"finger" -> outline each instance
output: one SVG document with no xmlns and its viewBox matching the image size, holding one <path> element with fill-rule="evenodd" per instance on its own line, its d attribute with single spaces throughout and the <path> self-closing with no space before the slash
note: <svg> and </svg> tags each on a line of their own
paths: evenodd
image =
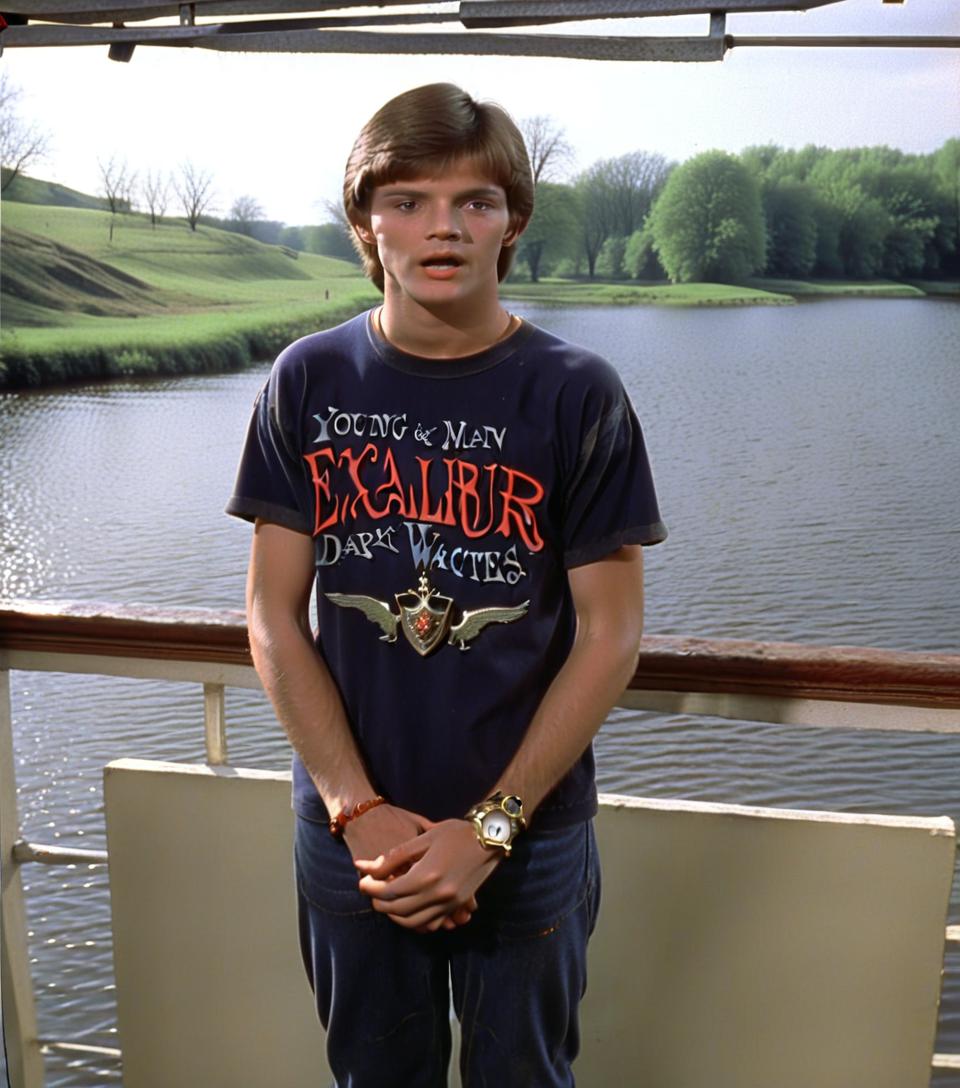
<svg viewBox="0 0 960 1088">
<path fill-rule="evenodd" d="M 424 911 L 429 910 L 440 916 L 449 914 L 453 905 L 450 901 L 437 900 L 435 896 L 424 893 L 399 897 L 393 896 L 387 885 L 380 895 L 372 894 L 363 889 L 370 897 L 373 908 L 379 912 L 402 917 L 412 917 Z"/>
<path fill-rule="evenodd" d="M 376 858 L 372 859 L 353 859 L 353 863 L 355 867 L 365 873 L 372 872 L 384 862 L 384 855 L 380 855 Z"/>
<path fill-rule="evenodd" d="M 385 854 L 373 859 L 354 859 L 354 865 L 360 871 L 381 879 L 406 871 L 412 863 L 420 858 L 426 849 L 418 837 L 398 845 Z"/>
<path fill-rule="evenodd" d="M 452 895 L 437 895 L 437 876 L 429 871 L 417 871 L 423 868 L 415 865 L 406 870 L 385 876 L 379 871 L 361 877 L 359 884 L 360 890 L 373 897 L 392 902 L 412 897 L 422 898 L 429 894 L 433 900 L 450 905 L 455 901 Z"/>
<path fill-rule="evenodd" d="M 411 915 L 396 914 L 387 912 L 391 920 L 406 929 L 420 930 L 426 932 L 434 932 L 442 926 L 447 914 L 444 909 L 438 909 L 434 904 Z"/>
<path fill-rule="evenodd" d="M 467 906 L 463 906 L 448 917 L 453 924 L 453 928 L 462 926 L 467 924 L 471 921 L 473 914 L 472 910 Z"/>
</svg>

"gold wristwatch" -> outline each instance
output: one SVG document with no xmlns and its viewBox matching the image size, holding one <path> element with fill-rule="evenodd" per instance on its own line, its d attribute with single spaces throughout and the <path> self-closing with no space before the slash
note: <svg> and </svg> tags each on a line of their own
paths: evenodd
<svg viewBox="0 0 960 1088">
<path fill-rule="evenodd" d="M 500 848 L 506 856 L 510 855 L 513 842 L 519 833 L 527 828 L 521 798 L 514 795 L 506 796 L 498 790 L 494 795 L 470 809 L 465 818 L 473 823 L 479 841 L 483 846 Z"/>
</svg>

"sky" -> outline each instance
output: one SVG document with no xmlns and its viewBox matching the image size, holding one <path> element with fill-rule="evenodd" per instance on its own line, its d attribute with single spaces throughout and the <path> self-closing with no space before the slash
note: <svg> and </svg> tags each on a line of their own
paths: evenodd
<svg viewBox="0 0 960 1088">
<path fill-rule="evenodd" d="M 605 62 L 530 58 L 229 54 L 203 50 L 138 47 L 128 65 L 108 60 L 105 46 L 5 50 L 0 63 L 23 92 L 21 112 L 51 132 L 52 152 L 33 174 L 96 194 L 100 188 L 98 160 L 125 156 L 133 170 L 176 170 L 187 159 L 214 176 L 216 214 L 226 215 L 237 196 L 254 195 L 268 217 L 292 224 L 324 221 L 323 201 L 337 198 L 344 164 L 359 127 L 391 96 L 423 83 L 451 80 L 478 98 L 498 101 L 518 119 L 545 113 L 564 129 L 582 170 L 598 159 L 636 150 L 659 152 L 677 162 L 714 147 L 733 152 L 757 143 L 838 147 L 884 144 L 912 152 L 929 152 L 960 132 L 960 50 L 764 48 L 733 49 L 722 63 Z M 902 4 L 870 0 L 846 0 L 811 12 L 728 17 L 728 34 L 843 34 L 960 36 L 960 0 L 907 0 Z M 590 34 L 707 34 L 706 15 L 582 24 Z M 548 28 L 553 33 L 575 30 L 572 25 Z"/>
</svg>

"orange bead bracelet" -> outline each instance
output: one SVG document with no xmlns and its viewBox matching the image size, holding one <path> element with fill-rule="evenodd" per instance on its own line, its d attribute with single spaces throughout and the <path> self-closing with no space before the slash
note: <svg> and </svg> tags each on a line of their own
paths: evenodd
<svg viewBox="0 0 960 1088">
<path fill-rule="evenodd" d="M 358 803 L 352 807 L 345 808 L 335 817 L 331 818 L 329 825 L 330 832 L 336 839 L 341 837 L 347 824 L 374 808 L 387 802 L 384 796 L 379 795 L 375 797 Z"/>
</svg>

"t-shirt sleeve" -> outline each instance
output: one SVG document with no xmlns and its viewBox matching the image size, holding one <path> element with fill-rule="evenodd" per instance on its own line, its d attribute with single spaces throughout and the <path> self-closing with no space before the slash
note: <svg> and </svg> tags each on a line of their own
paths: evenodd
<svg viewBox="0 0 960 1088">
<path fill-rule="evenodd" d="M 627 544 L 653 545 L 667 537 L 667 529 L 661 517 L 641 427 L 627 394 L 618 380 L 608 384 L 599 399 L 599 405 L 582 417 L 575 465 L 566 488 L 563 535 L 564 545 L 564 564 L 567 569 L 596 561 Z"/>
<path fill-rule="evenodd" d="M 240 460 L 233 492 L 226 506 L 226 513 L 251 521 L 259 518 L 302 533 L 312 534 L 309 485 L 305 461 L 300 454 L 286 402 L 297 399 L 289 393 L 283 396 L 284 380 L 278 364 L 257 396 Z"/>
</svg>

